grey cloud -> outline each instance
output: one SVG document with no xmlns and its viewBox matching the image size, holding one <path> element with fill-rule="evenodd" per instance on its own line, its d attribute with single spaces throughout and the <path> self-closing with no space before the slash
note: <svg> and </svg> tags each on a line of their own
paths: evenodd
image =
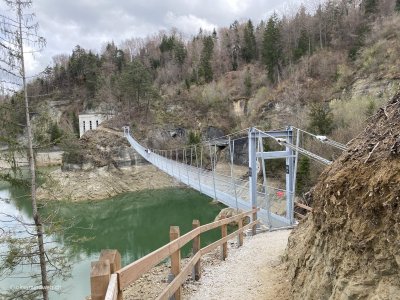
<svg viewBox="0 0 400 300">
<path fill-rule="evenodd" d="M 40 65 L 48 65 L 55 54 L 68 53 L 78 44 L 87 49 L 100 50 L 105 41 L 113 41 L 119 44 L 122 40 L 132 37 L 143 37 L 156 33 L 162 29 L 168 29 L 172 27 L 184 26 L 184 28 L 177 28 L 187 35 L 197 33 L 196 25 L 203 26 L 228 26 L 235 20 L 245 20 L 250 18 L 257 22 L 268 15 L 274 10 L 279 10 L 286 1 L 278 0 L 158 0 L 122 0 L 118 1 L 106 0 L 72 0 L 66 1 L 44 0 L 34 0 L 34 7 L 41 30 L 41 34 L 47 38 L 47 47 L 40 59 Z"/>
</svg>

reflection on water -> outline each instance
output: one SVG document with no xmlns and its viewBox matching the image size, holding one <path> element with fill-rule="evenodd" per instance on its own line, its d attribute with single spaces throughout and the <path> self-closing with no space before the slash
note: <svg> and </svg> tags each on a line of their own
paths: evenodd
<svg viewBox="0 0 400 300">
<path fill-rule="evenodd" d="M 193 190 L 168 188 L 167 189 L 138 192 L 121 195 L 102 201 L 78 203 L 55 202 L 44 206 L 41 210 L 44 216 L 57 211 L 57 218 L 62 219 L 66 225 L 64 232 L 52 238 L 61 246 L 67 248 L 74 263 L 72 273 L 72 278 L 65 282 L 59 283 L 65 293 L 60 296 L 52 294 L 52 299 L 82 299 L 89 294 L 89 281 L 90 261 L 97 260 L 102 249 L 118 249 L 122 257 L 122 264 L 125 265 L 169 242 L 169 225 L 175 225 L 180 226 L 181 234 L 191 231 L 192 219 L 199 219 L 201 224 L 211 222 L 222 207 L 218 205 L 211 204 L 211 199 Z M 31 209 L 26 190 L 9 187 L 2 193 L 6 192 L 11 201 L 7 205 L 13 209 L 15 213 L 19 213 L 31 218 Z M 218 230 L 202 236 L 202 243 L 207 244 L 221 236 Z M 190 251 L 190 244 L 183 251 L 183 255 L 187 255 Z M 0 281 L 0 289 L 5 287 L 4 282 Z M 78 244 L 77 239 L 81 240 Z"/>
</svg>

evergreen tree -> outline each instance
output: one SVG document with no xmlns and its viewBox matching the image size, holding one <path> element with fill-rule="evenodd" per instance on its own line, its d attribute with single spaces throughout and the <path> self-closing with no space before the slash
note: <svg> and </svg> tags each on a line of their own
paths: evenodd
<svg viewBox="0 0 400 300">
<path fill-rule="evenodd" d="M 254 27 L 251 21 L 252 20 L 248 20 L 244 29 L 244 41 L 242 49 L 242 58 L 248 63 L 254 59 L 256 58 L 256 41 L 254 33 Z"/>
<path fill-rule="evenodd" d="M 68 64 L 68 69 L 69 75 L 72 80 L 73 84 L 84 86 L 86 89 L 88 98 L 93 98 L 95 94 L 96 90 L 101 63 L 99 56 L 90 51 L 86 53 L 86 51 L 78 45 L 74 49 Z"/>
<path fill-rule="evenodd" d="M 174 57 L 179 66 L 182 67 L 185 61 L 186 55 L 187 57 L 187 52 L 185 47 L 183 43 L 180 41 L 176 41 L 173 49 L 174 53 Z"/>
<path fill-rule="evenodd" d="M 175 37 L 173 36 L 168 37 L 165 35 L 163 35 L 162 40 L 160 44 L 159 48 L 161 52 L 162 53 L 172 51 L 175 45 Z"/>
<path fill-rule="evenodd" d="M 299 160 L 298 171 L 297 170 L 296 181 L 296 193 L 297 195 L 301 195 L 307 191 L 310 187 L 310 162 L 309 158 L 305 156 L 301 156 Z"/>
<path fill-rule="evenodd" d="M 249 68 L 247 68 L 244 80 L 245 91 L 245 95 L 246 97 L 250 97 L 251 95 L 252 83 L 251 79 L 251 75 L 249 71 Z"/>
<path fill-rule="evenodd" d="M 363 2 L 365 14 L 367 15 L 371 15 L 376 13 L 378 9 L 378 4 L 377 0 L 364 0 Z"/>
<path fill-rule="evenodd" d="M 331 133 L 334 127 L 334 123 L 332 114 L 329 108 L 330 107 L 325 106 L 321 104 L 315 104 L 311 106 L 309 114 L 310 119 L 310 123 L 309 127 L 310 131 L 311 131 L 317 134 L 327 134 Z"/>
<path fill-rule="evenodd" d="M 204 78 L 205 82 L 211 82 L 213 78 L 213 71 L 212 69 L 211 62 L 213 51 L 214 44 L 212 36 L 208 36 L 203 39 L 203 47 L 200 60 L 200 64 L 199 75 Z"/>
<path fill-rule="evenodd" d="M 121 92 L 126 105 L 127 105 L 128 111 L 131 111 L 133 106 L 133 101 L 136 104 L 136 108 L 140 108 L 143 103 L 146 99 L 149 106 L 148 100 L 153 97 L 153 93 L 152 80 L 151 74 L 147 71 L 144 65 L 136 58 L 132 63 L 128 64 L 124 70 L 121 74 L 119 81 L 119 88 Z"/>
<path fill-rule="evenodd" d="M 217 33 L 215 28 L 214 27 L 212 34 L 213 39 L 217 39 Z"/>
<path fill-rule="evenodd" d="M 305 29 L 302 29 L 300 35 L 296 49 L 294 51 L 293 57 L 294 61 L 298 61 L 301 57 L 307 53 L 309 48 L 309 38 L 307 33 Z"/>
<path fill-rule="evenodd" d="M 400 0 L 396 0 L 395 9 L 395 11 L 400 12 Z"/>
<path fill-rule="evenodd" d="M 74 111 L 72 114 L 72 118 L 73 132 L 75 133 L 76 137 L 80 138 L 79 137 L 79 119 L 76 113 Z"/>
<path fill-rule="evenodd" d="M 263 61 L 267 68 L 269 78 L 272 82 L 276 81 L 277 76 L 279 76 L 279 66 L 282 54 L 282 49 L 279 24 L 278 16 L 275 12 L 269 19 L 264 34 L 262 52 Z"/>
<path fill-rule="evenodd" d="M 233 30 L 233 39 L 231 45 L 231 58 L 232 70 L 234 71 L 238 69 L 239 61 L 238 63 L 240 51 L 240 46 L 239 27 L 239 23 L 236 19 L 232 25 L 231 23 L 230 30 Z"/>
</svg>

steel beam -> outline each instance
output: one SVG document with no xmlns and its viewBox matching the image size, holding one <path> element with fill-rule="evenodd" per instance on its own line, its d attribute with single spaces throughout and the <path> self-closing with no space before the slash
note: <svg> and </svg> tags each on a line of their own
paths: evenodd
<svg viewBox="0 0 400 300">
<path fill-rule="evenodd" d="M 256 154 L 256 142 L 257 142 L 255 133 L 257 132 L 255 128 L 250 128 L 249 133 L 249 143 L 248 141 L 249 147 L 249 194 L 251 201 L 252 207 L 257 207 L 257 168 L 256 161 L 257 163 Z"/>
<path fill-rule="evenodd" d="M 277 159 L 282 158 L 295 157 L 295 156 L 290 154 L 290 151 L 271 151 L 269 152 L 257 152 L 256 155 L 257 158 L 270 159 Z"/>
</svg>

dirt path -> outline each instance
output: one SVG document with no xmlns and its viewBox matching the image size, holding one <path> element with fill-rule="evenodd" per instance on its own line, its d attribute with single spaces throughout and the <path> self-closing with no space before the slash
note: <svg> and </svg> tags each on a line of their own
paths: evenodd
<svg viewBox="0 0 400 300">
<path fill-rule="evenodd" d="M 207 299 L 278 299 L 282 300 L 289 299 L 288 288 L 287 289 L 288 282 L 283 270 L 281 263 L 281 256 L 284 252 L 290 231 L 287 230 L 283 231 L 279 231 L 263 233 L 246 239 L 244 247 L 237 249 L 231 248 L 226 261 L 206 266 L 204 268 L 201 280 L 197 283 L 187 285 L 186 289 L 193 292 L 187 294 L 185 298 L 194 300 Z"/>
</svg>

